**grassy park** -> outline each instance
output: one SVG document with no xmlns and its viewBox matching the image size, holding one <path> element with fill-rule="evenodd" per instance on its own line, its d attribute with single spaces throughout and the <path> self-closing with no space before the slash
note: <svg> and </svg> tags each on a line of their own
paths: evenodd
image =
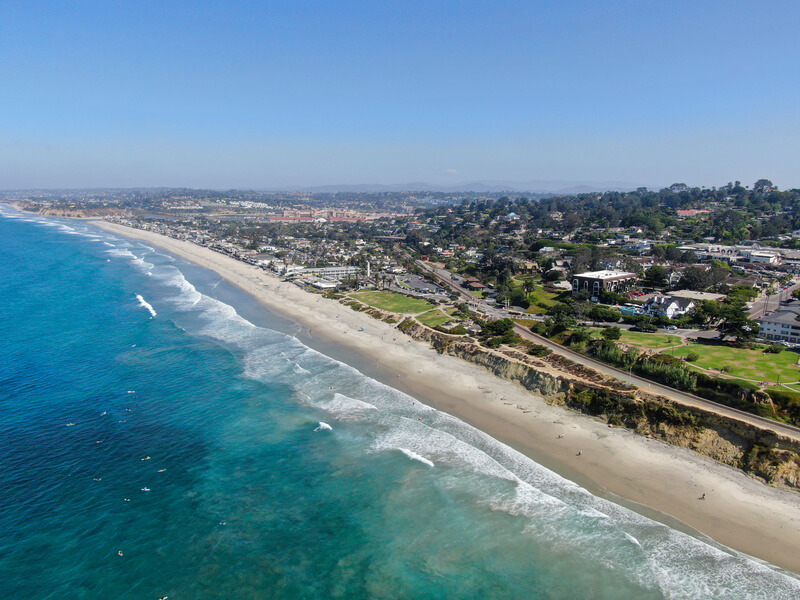
<svg viewBox="0 0 800 600">
<path fill-rule="evenodd" d="M 619 342 L 629 345 L 650 349 L 661 349 L 673 346 L 679 346 L 681 343 L 681 338 L 674 335 L 654 333 L 642 333 L 623 330 Z"/>
<path fill-rule="evenodd" d="M 559 294 L 549 292 L 544 290 L 543 286 L 537 284 L 528 296 L 528 298 L 530 305 L 526 312 L 533 314 L 544 314 L 550 306 L 556 304 Z"/>
<path fill-rule="evenodd" d="M 761 350 L 753 350 L 713 344 L 692 344 L 692 345 L 668 350 L 664 353 L 678 357 L 684 357 L 691 353 L 699 355 L 698 359 L 687 364 L 699 370 L 709 369 L 723 372 L 727 375 L 760 382 L 773 383 L 777 382 L 788 383 L 800 380 L 800 368 L 797 363 L 800 356 L 795 352 L 784 350 L 776 354 L 766 353 Z"/>
<path fill-rule="evenodd" d="M 453 320 L 452 317 L 438 309 L 435 309 L 419 315 L 416 318 L 423 324 L 432 328 L 437 326 L 441 326 Z"/>
<path fill-rule="evenodd" d="M 655 333 L 641 333 L 622 330 L 620 338 L 618 342 L 626 345 L 649 349 L 657 350 L 674 346 L 679 346 L 681 343 L 681 338 L 674 335 Z M 600 333 L 603 329 L 594 329 L 593 333 L 596 337 L 600 337 Z"/>
<path fill-rule="evenodd" d="M 406 314 L 417 314 L 431 311 L 434 307 L 432 304 L 424 300 L 409 297 L 389 291 L 367 291 L 350 294 L 351 297 L 376 308 L 390 312 Z"/>
</svg>

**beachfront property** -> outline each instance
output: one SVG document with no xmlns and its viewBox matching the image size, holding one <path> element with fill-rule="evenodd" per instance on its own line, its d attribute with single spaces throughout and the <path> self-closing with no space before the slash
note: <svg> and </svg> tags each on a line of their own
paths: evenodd
<svg viewBox="0 0 800 600">
<path fill-rule="evenodd" d="M 586 292 L 590 294 L 592 298 L 598 297 L 601 291 L 608 291 L 621 293 L 630 290 L 638 278 L 637 274 L 618 271 L 604 270 L 602 271 L 587 272 L 574 275 L 572 281 L 572 293 L 577 294 L 582 292 Z"/>
<path fill-rule="evenodd" d="M 315 277 L 311 277 L 304 280 L 307 284 L 317 289 L 322 290 L 332 290 L 336 289 L 340 285 L 337 281 L 328 279 L 324 279 Z"/>
<path fill-rule="evenodd" d="M 291 264 L 276 265 L 278 272 L 287 277 L 312 275 L 327 278 L 339 278 L 361 274 L 364 269 L 360 267 L 351 265 L 323 267 L 306 267 L 301 265 Z"/>
<path fill-rule="evenodd" d="M 756 319 L 759 323 L 759 335 L 767 340 L 782 341 L 793 343 L 800 343 L 800 321 L 797 320 L 800 315 L 800 306 L 786 306 L 771 314 L 760 317 Z"/>
</svg>

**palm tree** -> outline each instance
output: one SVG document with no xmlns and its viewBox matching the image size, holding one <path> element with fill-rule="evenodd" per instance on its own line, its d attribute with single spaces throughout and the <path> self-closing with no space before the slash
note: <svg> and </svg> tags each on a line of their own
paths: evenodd
<svg viewBox="0 0 800 600">
<path fill-rule="evenodd" d="M 522 279 L 522 286 L 527 296 L 533 291 L 535 287 L 535 283 L 531 277 L 527 277 Z"/>
</svg>

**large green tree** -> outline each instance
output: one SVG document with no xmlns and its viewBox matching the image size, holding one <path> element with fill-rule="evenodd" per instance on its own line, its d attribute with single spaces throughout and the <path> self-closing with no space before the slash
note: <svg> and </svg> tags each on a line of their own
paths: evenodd
<svg viewBox="0 0 800 600">
<path fill-rule="evenodd" d="M 666 284 L 667 270 L 663 266 L 657 265 L 651 265 L 645 272 L 644 280 L 648 285 L 659 286 Z"/>
<path fill-rule="evenodd" d="M 727 302 L 720 303 L 720 318 L 717 328 L 724 340 L 727 337 L 733 337 L 736 344 L 743 345 L 749 342 L 757 335 L 759 328 L 758 323 L 750 319 L 749 315 L 744 303 L 740 301 Z"/>
</svg>

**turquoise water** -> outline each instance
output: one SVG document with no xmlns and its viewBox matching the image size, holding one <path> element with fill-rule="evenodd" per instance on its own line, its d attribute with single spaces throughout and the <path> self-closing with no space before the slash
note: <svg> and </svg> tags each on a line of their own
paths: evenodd
<svg viewBox="0 0 800 600">
<path fill-rule="evenodd" d="M 764 564 L 685 535 L 593 495 L 470 427 L 301 344 L 282 320 L 256 308 L 250 299 L 220 282 L 219 277 L 143 244 L 113 236 L 88 225 L 29 216 L 0 207 L 0 488 L 0 598 L 256 599 L 277 598 L 522 598 L 527 599 L 798 598 L 800 581 Z"/>
</svg>

